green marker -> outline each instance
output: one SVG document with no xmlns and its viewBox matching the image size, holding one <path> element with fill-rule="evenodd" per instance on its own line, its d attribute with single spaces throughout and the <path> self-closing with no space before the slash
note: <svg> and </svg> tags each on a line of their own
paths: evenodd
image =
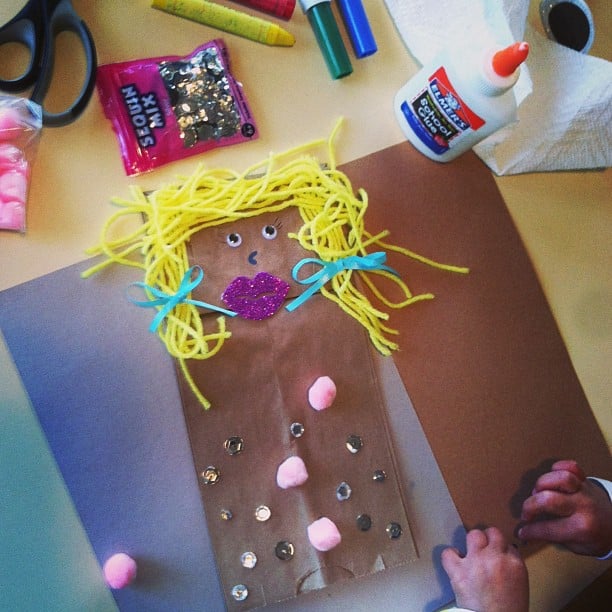
<svg viewBox="0 0 612 612">
<path fill-rule="evenodd" d="M 352 73 L 353 69 L 331 8 L 331 0 L 300 0 L 301 8 L 306 15 L 312 28 L 332 78 L 337 79 L 344 77 Z"/>
</svg>

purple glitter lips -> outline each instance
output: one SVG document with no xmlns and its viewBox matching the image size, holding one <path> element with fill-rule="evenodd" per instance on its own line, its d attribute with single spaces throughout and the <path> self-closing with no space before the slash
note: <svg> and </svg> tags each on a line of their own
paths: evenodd
<svg viewBox="0 0 612 612">
<path fill-rule="evenodd" d="M 228 286 L 221 297 L 225 304 L 243 318 L 253 320 L 261 320 L 272 316 L 279 310 L 288 293 L 290 287 L 287 282 L 266 272 L 260 272 L 252 279 L 244 276 L 236 277 Z"/>
</svg>

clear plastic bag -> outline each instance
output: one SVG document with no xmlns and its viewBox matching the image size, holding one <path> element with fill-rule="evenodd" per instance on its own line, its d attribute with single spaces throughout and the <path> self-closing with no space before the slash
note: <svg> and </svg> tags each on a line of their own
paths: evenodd
<svg viewBox="0 0 612 612">
<path fill-rule="evenodd" d="M 39 105 L 29 100 L 17 96 L 0 95 L 0 229 L 26 232 L 26 205 L 29 188 L 32 164 L 35 157 L 42 124 L 42 110 Z"/>
<path fill-rule="evenodd" d="M 134 175 L 150 171 L 159 166 L 218 147 L 239 143 L 257 138 L 258 133 L 241 86 L 230 73 L 227 50 L 222 40 L 216 39 L 198 47 L 187 57 L 169 56 L 103 65 L 98 68 L 97 87 L 106 117 L 111 121 L 119 143 L 126 175 Z"/>
</svg>

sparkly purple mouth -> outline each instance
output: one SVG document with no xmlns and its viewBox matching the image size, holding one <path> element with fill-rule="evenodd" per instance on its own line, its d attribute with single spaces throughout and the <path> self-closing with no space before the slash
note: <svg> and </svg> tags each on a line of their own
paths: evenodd
<svg viewBox="0 0 612 612">
<path fill-rule="evenodd" d="M 253 320 L 260 320 L 270 317 L 276 313 L 281 307 L 290 287 L 287 282 L 266 272 L 260 272 L 252 279 L 242 276 L 236 278 L 227 286 L 221 298 L 225 304 L 243 318 Z"/>
</svg>

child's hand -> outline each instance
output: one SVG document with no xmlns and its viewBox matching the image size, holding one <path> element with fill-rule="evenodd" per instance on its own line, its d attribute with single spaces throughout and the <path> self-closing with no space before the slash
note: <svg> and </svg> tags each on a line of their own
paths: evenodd
<svg viewBox="0 0 612 612">
<path fill-rule="evenodd" d="M 528 579 L 526 567 L 518 552 L 513 546 L 509 546 L 501 532 L 495 527 L 484 530 L 474 529 L 469 532 L 466 539 L 467 553 L 463 558 L 455 548 L 447 548 L 442 553 L 442 564 L 450 579 L 458 606 L 480 612 L 526 612 L 528 608 Z"/>
<path fill-rule="evenodd" d="M 523 541 L 542 540 L 561 544 L 575 553 L 594 556 L 603 556 L 612 549 L 612 504 L 605 490 L 585 477 L 584 473 L 575 461 L 565 460 L 554 463 L 551 471 L 539 478 L 530 497 L 524 500 L 521 519 L 525 522 L 517 534 Z"/>
</svg>

